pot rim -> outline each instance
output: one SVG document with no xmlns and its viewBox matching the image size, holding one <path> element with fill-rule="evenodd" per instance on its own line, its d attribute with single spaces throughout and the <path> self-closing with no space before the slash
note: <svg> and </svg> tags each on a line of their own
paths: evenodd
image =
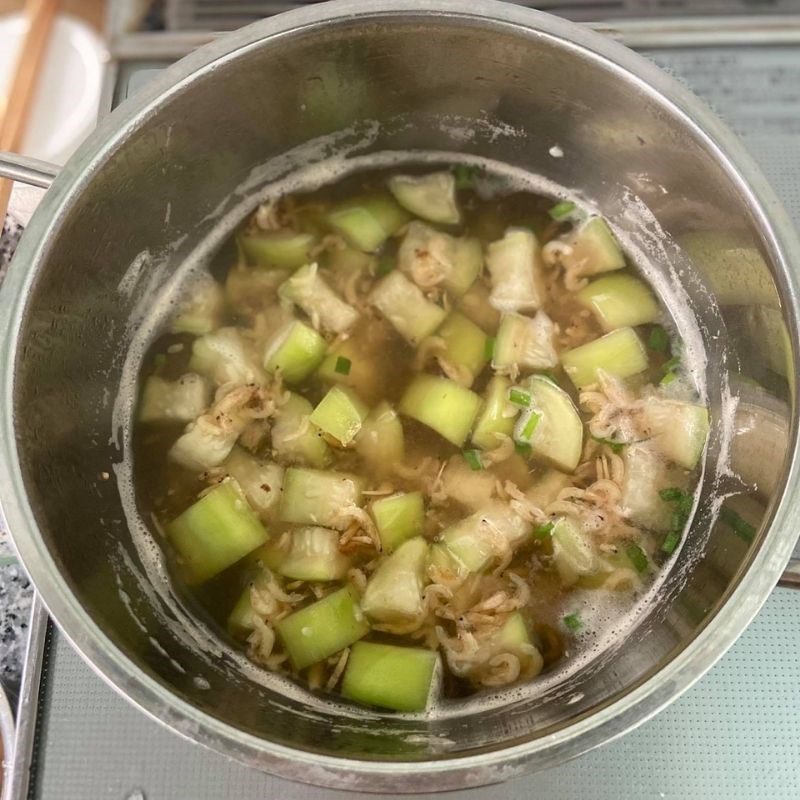
<svg viewBox="0 0 800 800">
<path fill-rule="evenodd" d="M 89 617 L 65 582 L 39 533 L 20 473 L 12 410 L 20 328 L 29 291 L 42 262 L 41 257 L 70 204 L 137 123 L 156 112 L 160 103 L 227 59 L 281 38 L 358 19 L 376 21 L 433 17 L 534 38 L 550 39 L 629 78 L 670 106 L 706 145 L 747 201 L 766 242 L 790 326 L 791 340 L 797 343 L 800 287 L 789 265 L 800 262 L 800 245 L 786 214 L 760 170 L 735 137 L 699 99 L 649 61 L 612 40 L 545 13 L 493 0 L 466 3 L 459 0 L 339 0 L 299 9 L 257 22 L 203 47 L 172 66 L 106 118 L 72 158 L 46 194 L 29 225 L 0 294 L 0 316 L 4 321 L 6 347 L 0 358 L 4 409 L 0 450 L 0 481 L 3 509 L 18 554 L 53 618 L 79 653 L 106 682 L 149 715 L 184 736 L 245 763 L 287 779 L 350 791 L 411 792 L 465 788 L 500 782 L 536 768 L 552 766 L 613 740 L 647 720 L 689 688 L 726 652 L 762 606 L 789 559 L 796 539 L 789 508 L 800 490 L 800 468 L 797 463 L 797 421 L 793 417 L 783 495 L 774 505 L 759 546 L 733 588 L 694 639 L 665 665 L 617 699 L 573 723 L 536 740 L 489 753 L 417 762 L 365 761 L 327 756 L 275 744 L 220 721 L 176 696 L 134 664 Z M 794 397 L 798 396 L 797 371 L 800 355 L 794 350 Z"/>
</svg>

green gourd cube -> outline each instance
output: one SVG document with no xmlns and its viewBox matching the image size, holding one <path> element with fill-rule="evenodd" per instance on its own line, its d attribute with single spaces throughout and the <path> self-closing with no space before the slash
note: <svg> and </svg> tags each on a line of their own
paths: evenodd
<svg viewBox="0 0 800 800">
<path fill-rule="evenodd" d="M 202 583 L 232 565 L 264 543 L 268 537 L 268 533 L 250 507 L 237 483 L 233 479 L 228 479 L 207 493 L 167 526 L 167 536 L 179 555 L 187 574 L 187 581 L 192 584 Z"/>
<path fill-rule="evenodd" d="M 462 446 L 472 428 L 481 406 L 481 397 L 452 380 L 426 374 L 420 374 L 409 384 L 399 404 L 400 412 L 428 426 L 456 446 Z"/>
<path fill-rule="evenodd" d="M 293 320 L 278 331 L 267 348 L 264 361 L 265 369 L 270 373 L 279 373 L 286 383 L 293 384 L 301 382 L 319 367 L 323 360 L 327 349 L 326 341 L 317 331 L 301 322 Z"/>
<path fill-rule="evenodd" d="M 302 670 L 344 649 L 365 636 L 369 631 L 370 627 L 360 608 L 355 591 L 352 587 L 346 586 L 295 612 L 277 622 L 276 631 L 288 654 L 293 667 L 297 670 Z"/>
<path fill-rule="evenodd" d="M 342 683 L 342 695 L 351 700 L 366 704 L 403 712 L 422 711 L 427 707 L 437 671 L 438 655 L 432 650 L 366 642 L 358 642 L 352 647 Z"/>
<path fill-rule="evenodd" d="M 341 386 L 334 386 L 326 394 L 310 415 L 310 421 L 319 429 L 335 439 L 343 446 L 349 445 L 360 431 L 363 423 L 369 412 L 368 408 L 352 389 Z"/>
<path fill-rule="evenodd" d="M 416 491 L 407 493 L 399 493 L 374 501 L 372 505 L 372 514 L 376 524 L 384 552 L 390 553 L 405 541 L 422 534 L 425 520 L 425 510 L 423 498 L 421 492 Z"/>
<path fill-rule="evenodd" d="M 624 379 L 645 371 L 648 367 L 648 358 L 646 349 L 634 330 L 628 326 L 610 332 L 599 338 L 561 354 L 561 362 L 565 371 L 577 388 L 581 389 L 598 381 L 598 372 L 601 370 L 611 375 Z"/>
</svg>

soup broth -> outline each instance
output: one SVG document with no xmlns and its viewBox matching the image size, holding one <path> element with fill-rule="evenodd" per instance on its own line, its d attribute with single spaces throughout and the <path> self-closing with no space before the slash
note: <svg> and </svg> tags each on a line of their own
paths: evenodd
<svg viewBox="0 0 800 800">
<path fill-rule="evenodd" d="M 189 288 L 181 306 L 144 360 L 133 445 L 137 502 L 156 522 L 178 586 L 195 609 L 262 666 L 355 702 L 401 712 L 423 712 L 431 703 L 532 679 L 565 660 L 588 623 L 576 598 L 593 592 L 629 609 L 678 550 L 689 519 L 709 418 L 681 364 L 681 346 L 667 309 L 624 253 L 606 221 L 568 200 L 503 188 L 501 179 L 469 166 L 418 167 L 360 171 L 315 191 L 285 196 L 257 207 L 213 262 L 219 266 Z"/>
</svg>

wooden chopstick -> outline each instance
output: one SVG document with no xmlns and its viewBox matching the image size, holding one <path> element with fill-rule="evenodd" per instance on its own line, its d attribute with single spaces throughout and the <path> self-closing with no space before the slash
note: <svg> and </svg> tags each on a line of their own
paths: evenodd
<svg viewBox="0 0 800 800">
<path fill-rule="evenodd" d="M 16 66 L 7 96 L 4 112 L 0 121 L 0 150 L 17 151 L 21 145 L 35 95 L 37 79 L 43 63 L 47 45 L 60 0 L 27 0 L 24 9 L 28 25 L 27 31 L 20 48 Z M 12 186 L 12 181 L 0 178 L 0 231 L 4 223 Z"/>
</svg>

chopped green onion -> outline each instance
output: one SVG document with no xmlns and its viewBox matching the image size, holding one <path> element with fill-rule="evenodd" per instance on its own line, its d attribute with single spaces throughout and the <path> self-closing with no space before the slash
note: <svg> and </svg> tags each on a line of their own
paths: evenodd
<svg viewBox="0 0 800 800">
<path fill-rule="evenodd" d="M 616 441 L 609 439 L 600 437 L 592 436 L 593 439 L 599 443 L 607 445 L 615 455 L 621 453 L 625 443 Z"/>
<path fill-rule="evenodd" d="M 484 356 L 487 361 L 491 361 L 494 355 L 496 341 L 494 337 L 487 337 L 485 343 L 484 352 Z"/>
<path fill-rule="evenodd" d="M 387 253 L 383 253 L 379 258 L 376 271 L 376 275 L 381 277 L 386 275 L 393 271 L 395 267 L 395 258 Z"/>
<path fill-rule="evenodd" d="M 556 221 L 560 221 L 570 216 L 576 207 L 574 202 L 568 201 L 561 201 L 552 207 L 548 212 L 551 218 Z"/>
<path fill-rule="evenodd" d="M 660 490 L 659 494 L 662 500 L 669 502 L 680 500 L 688 496 L 682 489 L 675 487 L 668 487 Z"/>
<path fill-rule="evenodd" d="M 538 539 L 543 539 L 548 538 L 551 534 L 555 524 L 552 520 L 547 522 L 533 527 L 533 536 Z"/>
<path fill-rule="evenodd" d="M 570 631 L 575 632 L 579 630 L 583 627 L 583 623 L 580 617 L 577 613 L 567 615 L 563 618 L 563 622 Z"/>
<path fill-rule="evenodd" d="M 552 372 L 545 370 L 546 371 L 535 372 L 536 376 L 543 378 L 557 385 L 558 383 L 555 376 Z"/>
<path fill-rule="evenodd" d="M 654 325 L 651 329 L 647 342 L 649 349 L 658 352 L 665 353 L 668 351 L 670 343 L 669 337 L 665 329 L 660 325 Z"/>
<path fill-rule="evenodd" d="M 649 562 L 647 556 L 642 548 L 637 543 L 629 543 L 625 549 L 626 554 L 633 565 L 638 572 L 645 572 L 648 568 Z"/>
<path fill-rule="evenodd" d="M 529 393 L 513 388 L 509 392 L 509 400 L 512 404 L 526 408 L 530 406 L 531 402 L 531 397 Z"/>
<path fill-rule="evenodd" d="M 478 471 L 484 469 L 479 451 L 473 449 L 463 451 L 464 457 L 470 467 L 474 471 Z"/>
<path fill-rule="evenodd" d="M 670 556 L 675 550 L 680 540 L 680 533 L 676 531 L 670 531 L 665 538 L 662 544 L 661 551 Z"/>
<path fill-rule="evenodd" d="M 670 526 L 672 530 L 678 531 L 682 531 L 688 519 L 688 515 L 685 511 L 677 510 L 672 514 Z"/>
<path fill-rule="evenodd" d="M 531 445 L 526 442 L 516 441 L 514 442 L 515 452 L 518 454 L 526 457 L 530 455 L 532 451 Z"/>
<path fill-rule="evenodd" d="M 479 176 L 483 171 L 482 167 L 475 165 L 457 164 L 452 167 L 452 172 L 454 176 L 456 189 L 462 190 L 473 188 Z"/>
<path fill-rule="evenodd" d="M 532 437 L 541 418 L 541 415 L 533 411 L 521 432 L 522 437 L 528 441 Z"/>
<path fill-rule="evenodd" d="M 732 529 L 735 534 L 748 543 L 753 541 L 756 533 L 756 528 L 746 521 L 735 511 L 723 505 L 719 512 L 720 519 Z"/>
<path fill-rule="evenodd" d="M 337 374 L 348 375 L 350 372 L 352 364 L 351 360 L 343 356 L 338 356 L 335 363 L 334 370 Z"/>
<path fill-rule="evenodd" d="M 663 366 L 664 374 L 660 382 L 663 385 L 667 385 L 672 382 L 677 378 L 677 370 L 680 368 L 681 360 L 679 356 L 672 356 Z"/>
</svg>

